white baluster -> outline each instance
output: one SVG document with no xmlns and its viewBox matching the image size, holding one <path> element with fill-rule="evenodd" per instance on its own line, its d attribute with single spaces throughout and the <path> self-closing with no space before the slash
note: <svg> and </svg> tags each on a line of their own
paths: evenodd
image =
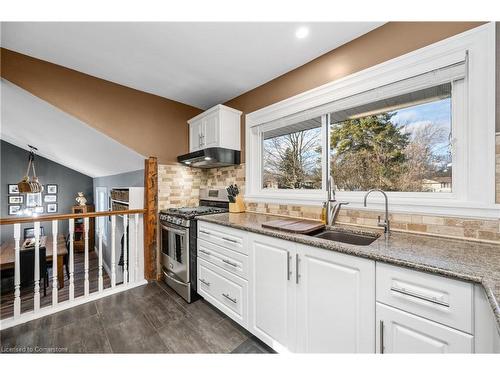
<svg viewBox="0 0 500 375">
<path fill-rule="evenodd" d="M 139 214 L 135 214 L 134 221 L 134 281 L 138 281 L 138 234 Z"/>
<path fill-rule="evenodd" d="M 124 235 L 123 233 L 124 238 L 123 245 L 123 283 L 126 284 L 128 283 L 128 256 L 127 231 L 128 219 L 128 215 L 124 214 L 123 217 L 123 227 Z"/>
<path fill-rule="evenodd" d="M 103 292 L 103 274 L 102 253 L 102 242 L 103 230 L 102 225 L 99 226 L 98 237 L 98 242 L 99 240 L 98 247 L 98 288 L 99 292 Z"/>
<path fill-rule="evenodd" d="M 85 251 L 84 258 L 84 295 L 87 296 L 89 295 L 89 240 L 89 218 L 85 216 L 84 221 L 84 248 L 85 246 L 84 253 Z"/>
<path fill-rule="evenodd" d="M 14 229 L 15 251 L 15 261 L 14 265 L 15 270 L 14 283 L 15 287 L 14 296 L 14 320 L 20 316 L 21 310 L 20 287 L 20 234 L 21 224 L 17 223 L 18 224 L 14 224 Z"/>
<path fill-rule="evenodd" d="M 57 270 L 57 247 L 58 225 L 58 221 L 53 219 L 52 224 L 52 240 L 53 238 L 52 247 L 52 270 L 53 274 L 52 279 L 53 286 L 52 287 L 52 305 L 55 306 L 58 302 L 58 282 L 57 275 L 58 277 Z"/>
<path fill-rule="evenodd" d="M 69 299 L 70 301 L 74 299 L 74 219 L 69 219 L 69 237 L 70 241 L 69 258 Z"/>
<path fill-rule="evenodd" d="M 34 263 L 34 311 L 37 312 L 40 308 L 40 254 L 39 250 L 40 246 L 40 222 L 35 222 L 34 225 L 35 246 Z"/>
<path fill-rule="evenodd" d="M 111 288 L 115 287 L 116 283 L 115 259 L 115 236 L 116 220 L 116 216 L 114 215 L 112 216 L 111 217 Z"/>
</svg>

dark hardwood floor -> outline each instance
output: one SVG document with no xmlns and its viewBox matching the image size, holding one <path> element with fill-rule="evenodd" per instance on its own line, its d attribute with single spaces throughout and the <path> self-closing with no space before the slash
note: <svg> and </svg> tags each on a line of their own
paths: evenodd
<svg viewBox="0 0 500 375">
<path fill-rule="evenodd" d="M 74 274 L 75 298 L 84 294 L 84 252 L 75 252 L 74 257 Z M 4 319 L 13 316 L 14 291 L 10 290 L 6 291 L 2 290 L 0 297 L 0 319 Z M 98 290 L 98 258 L 96 252 L 89 252 L 89 288 L 91 293 Z M 33 310 L 34 298 L 34 286 L 21 288 L 21 313 Z M 43 281 L 40 282 L 40 293 L 41 297 L 40 302 L 41 307 L 47 306 L 52 303 L 52 269 L 49 269 L 49 284 L 46 291 L 46 296 L 43 295 Z M 64 287 L 58 290 L 58 302 L 69 300 L 69 280 L 66 274 L 66 270 L 64 267 L 65 278 Z M 111 287 L 110 279 L 105 270 L 103 268 L 103 283 L 105 289 Z"/>
<path fill-rule="evenodd" d="M 73 353 L 271 353 L 272 350 L 234 322 L 202 299 L 189 305 L 162 282 L 154 282 L 135 288 L 8 329 L 0 331 L 0 347 L 4 353 L 28 352 Z"/>
</svg>

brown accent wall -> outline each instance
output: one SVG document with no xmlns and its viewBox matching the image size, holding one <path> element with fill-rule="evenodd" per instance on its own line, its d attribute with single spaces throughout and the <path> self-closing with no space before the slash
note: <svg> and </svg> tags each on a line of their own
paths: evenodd
<svg viewBox="0 0 500 375">
<path fill-rule="evenodd" d="M 319 57 L 304 65 L 258 87 L 224 103 L 226 105 L 244 112 L 241 131 L 242 157 L 244 161 L 245 132 L 244 127 L 244 118 L 246 114 L 319 86 L 383 62 L 457 34 L 481 25 L 484 22 L 390 22 L 350 42 Z"/>
<path fill-rule="evenodd" d="M 110 82 L 54 64 L 1 48 L 1 76 L 11 82 L 77 118 L 126 146 L 145 156 L 156 156 L 160 163 L 175 163 L 177 156 L 188 151 L 188 127 L 186 121 L 203 111 L 197 108 Z"/>
</svg>

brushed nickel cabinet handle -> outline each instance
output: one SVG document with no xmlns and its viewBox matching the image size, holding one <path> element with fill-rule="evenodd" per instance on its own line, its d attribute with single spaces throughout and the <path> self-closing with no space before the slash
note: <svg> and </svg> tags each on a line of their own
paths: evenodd
<svg viewBox="0 0 500 375">
<path fill-rule="evenodd" d="M 199 249 L 199 252 L 203 253 L 210 256 L 211 254 L 211 253 L 202 249 Z"/>
<path fill-rule="evenodd" d="M 238 241 L 236 240 L 224 237 L 222 237 L 223 240 L 234 243 L 238 243 Z"/>
<path fill-rule="evenodd" d="M 379 336 L 380 353 L 383 354 L 384 354 L 384 324 L 383 320 L 380 320 L 379 325 Z"/>
<path fill-rule="evenodd" d="M 296 254 L 296 284 L 299 284 L 299 276 L 300 278 L 299 271 L 299 254 Z"/>
<path fill-rule="evenodd" d="M 229 261 L 225 259 L 222 259 L 223 262 L 234 267 L 238 267 L 239 266 L 235 263 Z"/>
<path fill-rule="evenodd" d="M 234 303 L 237 303 L 237 299 L 235 298 L 231 298 L 229 295 L 229 294 L 222 293 L 222 296 Z"/>
<path fill-rule="evenodd" d="M 290 265 L 291 257 L 288 251 L 287 252 L 287 280 L 290 280 L 291 274 Z"/>
<path fill-rule="evenodd" d="M 210 235 L 211 233 L 207 231 L 203 230 L 200 229 L 199 232 L 205 234 Z"/>
<path fill-rule="evenodd" d="M 210 286 L 210 282 L 208 282 L 205 280 L 200 278 L 199 281 L 200 279 L 200 283 L 201 282 L 207 286 Z"/>
<path fill-rule="evenodd" d="M 426 296 L 422 294 L 416 292 L 405 290 L 407 289 L 401 288 L 391 287 L 390 290 L 398 293 L 416 298 L 430 302 L 436 304 L 447 307 L 451 307 L 448 303 L 440 301 L 435 298 Z"/>
</svg>

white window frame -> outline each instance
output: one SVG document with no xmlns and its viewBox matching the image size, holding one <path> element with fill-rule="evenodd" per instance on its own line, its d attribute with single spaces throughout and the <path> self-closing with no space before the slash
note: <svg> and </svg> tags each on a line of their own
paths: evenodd
<svg viewBox="0 0 500 375">
<path fill-rule="evenodd" d="M 250 201 L 290 204 L 319 205 L 326 200 L 327 162 L 324 156 L 322 162 L 322 172 L 323 182 L 321 190 L 262 189 L 262 131 L 271 127 L 279 127 L 326 114 L 323 109 L 329 103 L 389 84 L 466 60 L 467 64 L 466 78 L 456 83 L 452 94 L 453 106 L 453 193 L 388 192 L 391 211 L 471 217 L 500 218 L 500 205 L 495 205 L 495 23 L 489 23 L 332 82 L 261 109 L 246 115 L 246 199 Z M 362 204 L 364 192 L 337 192 L 337 199 L 351 202 L 350 207 L 364 209 Z M 369 209 L 383 208 L 383 198 L 373 194 L 369 200 Z M 322 144 L 326 147 L 326 139 L 322 139 Z M 327 135 L 324 128 L 321 136 Z M 326 119 L 322 126 L 326 126 Z"/>
</svg>

